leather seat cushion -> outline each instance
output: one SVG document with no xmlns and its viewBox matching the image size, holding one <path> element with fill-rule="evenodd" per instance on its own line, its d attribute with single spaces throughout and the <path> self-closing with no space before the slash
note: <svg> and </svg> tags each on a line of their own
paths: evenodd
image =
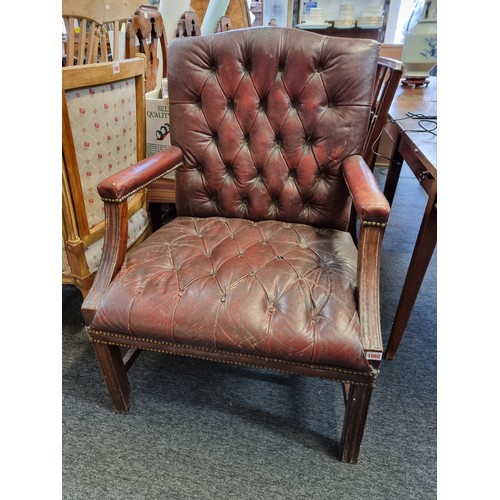
<svg viewBox="0 0 500 500">
<path fill-rule="evenodd" d="M 360 340 L 360 325 L 355 303 L 357 251 L 349 233 L 333 229 L 317 229 L 306 225 L 273 221 L 254 222 L 243 219 L 178 217 L 158 230 L 128 255 L 122 268 L 113 281 L 98 309 L 91 325 L 92 329 L 179 344 L 196 348 L 250 355 L 288 361 L 322 364 L 370 371 Z"/>
</svg>

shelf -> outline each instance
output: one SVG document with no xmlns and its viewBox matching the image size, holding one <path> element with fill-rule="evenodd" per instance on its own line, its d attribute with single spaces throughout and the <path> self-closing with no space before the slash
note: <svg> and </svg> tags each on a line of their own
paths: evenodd
<svg viewBox="0 0 500 500">
<path fill-rule="evenodd" d="M 384 33 L 383 27 L 374 29 L 369 29 L 354 27 L 355 28 L 342 29 L 331 27 L 327 28 L 316 29 L 312 28 L 297 28 L 305 31 L 309 31 L 320 34 L 328 36 L 340 37 L 349 38 L 361 38 L 372 39 L 381 42 L 383 41 Z"/>
</svg>

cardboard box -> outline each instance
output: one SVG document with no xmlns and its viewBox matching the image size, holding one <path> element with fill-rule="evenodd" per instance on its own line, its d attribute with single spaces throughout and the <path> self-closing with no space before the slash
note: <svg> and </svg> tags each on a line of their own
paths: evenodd
<svg viewBox="0 0 500 500">
<path fill-rule="evenodd" d="M 156 153 L 161 151 L 171 144 L 170 139 L 170 134 L 169 103 L 168 97 L 162 98 L 163 90 L 160 88 L 146 93 L 146 156 L 148 157 Z M 152 203 L 158 203 L 162 204 L 167 203 L 175 204 L 175 172 L 171 172 L 148 186 L 148 201 Z M 166 78 L 162 82 L 162 87 L 166 89 Z"/>
<path fill-rule="evenodd" d="M 162 99 L 162 89 L 160 88 L 146 93 L 146 156 L 150 156 L 164 149 L 170 145 L 170 131 L 169 108 L 168 97 Z"/>
</svg>

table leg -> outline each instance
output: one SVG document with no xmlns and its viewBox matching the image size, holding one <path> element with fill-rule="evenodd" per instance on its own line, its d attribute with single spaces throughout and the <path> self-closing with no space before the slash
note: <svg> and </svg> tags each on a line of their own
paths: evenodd
<svg viewBox="0 0 500 500">
<path fill-rule="evenodd" d="M 411 313 L 426 272 L 429 263 L 435 249 L 437 238 L 437 182 L 434 182 L 427 204 L 406 277 L 390 335 L 384 357 L 388 360 L 393 360 L 395 356 Z"/>
<path fill-rule="evenodd" d="M 396 189 L 399 179 L 403 163 L 403 158 L 399 152 L 396 144 L 390 163 L 388 170 L 383 192 L 390 205 L 392 206 L 392 204 Z"/>
</svg>

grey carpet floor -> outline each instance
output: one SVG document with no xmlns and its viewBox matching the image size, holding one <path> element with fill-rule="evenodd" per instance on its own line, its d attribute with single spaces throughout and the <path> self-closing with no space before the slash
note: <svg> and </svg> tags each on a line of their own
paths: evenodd
<svg viewBox="0 0 500 500">
<path fill-rule="evenodd" d="M 395 361 L 382 361 L 381 374 L 373 396 L 358 465 L 341 464 L 336 458 L 343 416 L 342 385 L 319 379 L 293 376 L 143 352 L 130 371 L 133 405 L 129 415 L 113 414 L 97 362 L 86 338 L 80 313 L 81 297 L 74 287 L 63 287 L 62 352 L 63 427 L 62 432 L 63 468 L 63 498 L 69 500 L 187 500 L 191 499 L 252 500 L 338 499 L 423 500 L 436 498 L 436 427 L 436 258 L 434 254 Z M 381 285 L 382 330 L 386 343 L 427 197 L 406 166 L 401 176 L 383 246 Z M 377 169 L 377 176 L 383 185 L 385 169 Z"/>
</svg>

